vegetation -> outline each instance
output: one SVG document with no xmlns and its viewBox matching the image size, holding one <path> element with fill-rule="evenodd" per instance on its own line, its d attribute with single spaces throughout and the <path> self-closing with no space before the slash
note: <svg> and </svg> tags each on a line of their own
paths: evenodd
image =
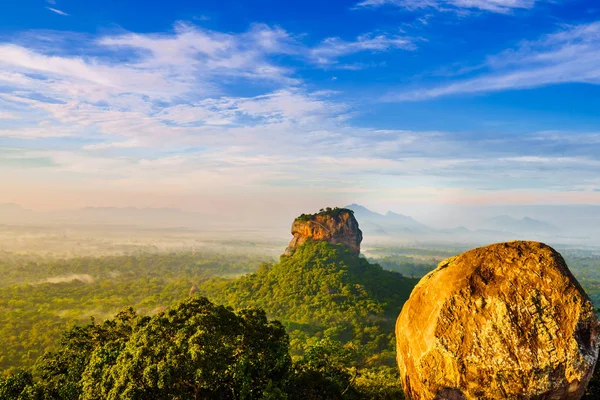
<svg viewBox="0 0 600 400">
<path fill-rule="evenodd" d="M 333 218 L 337 217 L 343 213 L 349 213 L 353 215 L 354 211 L 349 209 L 336 207 L 334 208 L 329 207 L 320 210 L 319 213 L 311 214 L 302 214 L 295 219 L 298 221 L 303 221 L 305 222 L 313 219 L 318 216 L 329 216 Z"/>
<path fill-rule="evenodd" d="M 596 253 L 592 251 L 567 251 L 562 253 L 569 268 L 572 271 L 586 291 L 592 301 L 596 306 L 600 306 L 600 256 Z"/>
<path fill-rule="evenodd" d="M 4 253 L 0 260 L 0 320 L 0 370 L 30 367 L 45 352 L 54 349 L 62 332 L 70 328 L 77 323 L 86 323 L 92 316 L 101 320 L 112 316 L 125 306 L 135 307 L 141 314 L 152 315 L 182 299 L 189 293 L 190 288 L 213 276 L 236 277 L 257 269 L 266 258 L 205 253 L 187 253 L 146 254 L 131 256 L 90 257 L 66 259 L 32 256 L 24 256 Z"/>
<path fill-rule="evenodd" d="M 279 264 L 264 264 L 254 273 L 234 281 L 214 278 L 205 282 L 201 287 L 201 292 L 216 302 L 238 308 L 259 307 L 284 324 L 291 336 L 292 348 L 300 353 L 304 343 L 322 339 L 338 340 L 344 342 L 353 341 L 356 345 L 367 346 L 370 354 L 378 354 L 382 351 L 393 350 L 395 320 L 403 304 L 408 298 L 417 280 L 406 278 L 397 273 L 385 270 L 378 265 L 369 263 L 366 259 L 354 256 L 343 245 L 334 245 L 324 242 L 307 242 L 291 256 L 282 256 Z M 390 364 L 395 356 L 389 353 Z"/>
<path fill-rule="evenodd" d="M 35 366 L 34 372 L 19 371 L 0 379 L 0 400 L 14 400 L 55 399 L 59 400 L 134 399 L 331 399 L 393 398 L 380 390 L 372 391 L 370 387 L 361 387 L 356 384 L 357 370 L 352 375 L 348 367 L 356 356 L 354 350 L 335 342 L 323 341 L 310 348 L 304 356 L 293 363 L 289 353 L 289 339 L 282 325 L 276 321 L 268 321 L 265 312 L 258 309 L 246 309 L 235 313 L 229 308 L 214 305 L 205 298 L 193 297 L 151 317 L 138 315 L 130 308 L 101 324 L 92 323 L 76 327 L 65 333 L 57 349 L 44 355 Z"/>
<path fill-rule="evenodd" d="M 358 348 L 355 364 L 380 378 L 380 374 L 395 374 L 395 344 L 394 327 L 398 313 L 417 281 L 384 269 L 352 254 L 343 246 L 320 242 L 307 242 L 291 256 L 282 256 L 280 263 L 262 265 L 257 272 L 234 281 L 219 279 L 208 280 L 200 288 L 201 292 L 216 302 L 237 308 L 256 307 L 263 309 L 271 316 L 281 321 L 290 335 L 292 355 L 297 356 L 306 355 L 306 349 L 321 340 L 336 341 Z M 364 384 L 369 384 L 363 375 Z"/>
<path fill-rule="evenodd" d="M 436 268 L 437 264 L 437 260 L 425 259 L 418 259 L 413 257 L 401 255 L 396 255 L 394 256 L 387 256 L 376 259 L 371 259 L 370 262 L 375 262 L 383 267 L 384 269 L 396 272 L 408 277 L 415 278 L 420 278 L 422 277 L 432 270 Z"/>
<path fill-rule="evenodd" d="M 394 338 L 394 321 L 416 281 L 390 269 L 417 276 L 447 255 L 445 250 L 397 249 L 386 254 L 382 248 L 378 261 L 382 266 L 352 255 L 345 247 L 321 242 L 308 242 L 290 256 L 282 256 L 277 264 L 266 258 L 191 252 L 63 259 L 0 253 L 0 338 L 0 399 L 193 399 L 197 398 L 250 399 L 402 399 L 395 363 Z M 568 264 L 594 300 L 598 300 L 600 258 L 590 252 L 570 252 L 565 253 Z M 598 367 L 585 399 L 598 398 L 600 374 Z"/>
<path fill-rule="evenodd" d="M 257 273 L 235 280 L 222 278 L 257 268 L 258 260 L 231 259 L 212 255 L 173 254 L 156 256 L 133 256 L 40 261 L 16 256 L 4 261 L 4 267 L 21 268 L 24 282 L 39 282 L 17 285 L 14 276 L 0 290 L 3 323 L 0 328 L 10 340 L 1 343 L 3 368 L 11 374 L 2 383 L 5 392 L 26 396 L 43 393 L 44 398 L 94 398 L 91 393 L 98 393 L 99 398 L 127 398 L 128 387 L 115 388 L 120 377 L 150 374 L 140 367 L 142 361 L 157 365 L 174 349 L 168 350 L 181 328 L 187 333 L 198 327 L 177 326 L 176 314 L 188 312 L 181 305 L 165 310 L 187 295 L 192 283 L 219 303 L 235 306 L 240 317 L 260 306 L 272 317 L 281 318 L 293 340 L 286 343 L 286 354 L 294 360 L 283 387 L 269 385 L 275 391 L 304 393 L 304 398 L 402 398 L 394 361 L 394 322 L 398 311 L 415 282 L 352 255 L 343 247 L 322 243 L 308 243 L 292 256 L 282 258 L 278 264 L 262 263 Z M 89 315 L 109 315 L 113 307 L 124 304 L 135 304 L 142 317 L 127 309 L 105 323 L 72 326 Z M 74 281 L 51 283 L 40 276 L 65 276 L 78 275 Z M 137 389 L 167 396 L 171 395 L 146 386 Z M 58 344 L 56 339 L 64 329 L 68 331 Z M 163 376 L 154 371 L 151 379 Z M 176 383 L 164 381 L 165 388 Z M 134 358 L 144 353 L 143 361 Z M 90 280 L 83 279 L 80 275 L 89 275 Z M 33 368 L 28 368 L 43 354 Z"/>
</svg>

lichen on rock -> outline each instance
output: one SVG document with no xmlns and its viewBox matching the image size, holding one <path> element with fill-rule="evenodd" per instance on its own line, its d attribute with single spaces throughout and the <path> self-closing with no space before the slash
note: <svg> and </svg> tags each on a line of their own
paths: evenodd
<svg viewBox="0 0 600 400">
<path fill-rule="evenodd" d="M 478 399 L 536 399 L 576 400 L 581 398 L 593 373 L 598 354 L 599 324 L 593 305 L 568 268 L 561 255 L 550 247 L 539 242 L 515 241 L 475 249 L 444 261 L 420 281 L 405 304 L 396 323 L 397 358 L 401 379 L 407 398 L 412 400 L 453 399 L 473 400 Z"/>
<path fill-rule="evenodd" d="M 351 252 L 357 255 L 360 253 L 360 244 L 362 240 L 362 233 L 352 210 L 341 208 L 329 208 L 316 214 L 303 214 L 294 220 L 291 230 L 293 237 L 285 251 L 284 255 L 291 255 L 295 249 L 310 240 L 315 241 L 324 241 L 333 244 L 340 244 L 349 248 Z"/>
</svg>

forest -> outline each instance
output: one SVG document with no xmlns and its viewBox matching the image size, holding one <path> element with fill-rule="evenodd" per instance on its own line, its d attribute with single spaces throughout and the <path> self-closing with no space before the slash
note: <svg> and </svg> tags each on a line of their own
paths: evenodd
<svg viewBox="0 0 600 400">
<path fill-rule="evenodd" d="M 429 271 L 448 250 L 415 249 L 381 249 L 377 259 L 371 251 L 368 259 L 349 254 L 343 247 L 322 243 L 308 243 L 290 256 L 282 256 L 277 263 L 269 257 L 222 254 L 211 252 L 175 252 L 114 256 L 65 258 L 0 252 L 0 335 L 4 340 L 0 342 L 0 399 L 34 399 L 151 398 L 162 399 L 229 398 L 402 399 L 402 394 L 396 373 L 394 346 L 394 323 L 400 309 L 421 273 Z M 591 250 L 564 251 L 570 266 L 594 300 L 598 301 L 600 260 Z M 135 383 L 123 383 L 127 374 L 143 378 Z M 214 361 L 219 351 L 225 352 L 226 365 Z M 588 398 L 597 395 L 597 380 L 593 380 Z M 208 316 L 197 320 L 188 316 L 197 314 Z M 274 368 L 280 372 L 273 376 L 265 372 Z M 204 386 L 193 385 L 200 375 Z M 206 332 L 207 337 L 197 337 L 193 332 Z M 272 352 L 258 355 L 258 347 Z"/>
<path fill-rule="evenodd" d="M 100 321 L 111 317 L 125 307 L 134 307 L 141 314 L 153 314 L 186 297 L 192 285 L 198 284 L 212 276 L 236 277 L 256 270 L 267 258 L 192 252 L 73 258 L 58 258 L 34 255 L 19 255 L 6 252 L 0 254 L 0 272 L 3 278 L 0 282 L 0 340 L 0 371 L 18 367 L 29 367 L 45 352 L 54 347 L 62 332 L 76 324 L 88 323 L 92 317 Z"/>
</svg>

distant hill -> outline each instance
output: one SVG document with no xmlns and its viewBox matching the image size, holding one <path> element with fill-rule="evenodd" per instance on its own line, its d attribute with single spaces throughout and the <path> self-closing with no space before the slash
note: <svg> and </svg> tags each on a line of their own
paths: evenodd
<svg viewBox="0 0 600 400">
<path fill-rule="evenodd" d="M 403 240 L 412 242 L 485 244 L 490 242 L 507 241 L 518 239 L 534 239 L 551 241 L 557 239 L 563 241 L 569 238 L 563 230 L 552 224 L 539 219 L 525 217 L 520 219 L 507 215 L 502 215 L 490 217 L 473 217 L 465 216 L 464 221 L 465 225 L 440 229 L 434 229 L 416 220 L 410 216 L 400 214 L 389 211 L 385 214 L 374 212 L 361 205 L 353 204 L 345 207 L 354 211 L 354 215 L 360 224 L 361 228 L 367 237 L 388 237 L 383 240 Z"/>
<path fill-rule="evenodd" d="M 2 203 L 4 204 L 0 204 L 0 213 L 5 214 L 3 213 L 17 212 L 21 212 L 26 211 L 23 207 L 17 204 L 11 203 Z"/>
<path fill-rule="evenodd" d="M 35 219 L 36 213 L 32 211 L 28 210 L 17 204 L 11 203 L 0 204 L 0 224 L 15 224 L 32 223 Z"/>
<path fill-rule="evenodd" d="M 343 208 L 352 209 L 355 216 L 361 225 L 361 229 L 366 233 L 376 235 L 384 232 L 387 234 L 422 234 L 434 232 L 433 229 L 415 220 L 411 217 L 389 211 L 385 214 L 374 212 L 361 205 L 356 204 L 352 204 Z"/>
<path fill-rule="evenodd" d="M 520 233 L 542 233 L 557 232 L 558 228 L 546 222 L 526 217 L 519 219 L 514 218 L 507 215 L 503 215 L 495 217 L 486 220 L 484 224 L 485 228 L 492 230 Z"/>
<path fill-rule="evenodd" d="M 472 232 L 472 231 L 467 228 L 463 226 L 459 226 L 459 227 L 444 229 L 438 230 L 438 232 L 446 233 L 451 234 L 468 234 Z"/>
</svg>

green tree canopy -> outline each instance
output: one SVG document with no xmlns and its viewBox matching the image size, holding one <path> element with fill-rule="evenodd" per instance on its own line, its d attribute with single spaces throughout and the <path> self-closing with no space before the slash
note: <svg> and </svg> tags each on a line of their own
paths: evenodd
<svg viewBox="0 0 600 400">
<path fill-rule="evenodd" d="M 139 317 L 131 308 L 121 312 L 113 319 L 97 324 L 93 321 L 85 326 L 78 326 L 65 333 L 57 350 L 44 355 L 35 367 L 37 382 L 29 373 L 19 372 L 0 381 L 0 399 L 31 399 L 35 398 L 68 400 L 85 399 L 259 399 L 270 393 L 283 392 L 291 370 L 288 336 L 280 322 L 268 320 L 264 311 L 256 309 L 242 310 L 236 314 L 230 308 L 214 305 L 204 297 L 193 297 L 179 303 L 174 307 L 150 317 Z"/>
</svg>

